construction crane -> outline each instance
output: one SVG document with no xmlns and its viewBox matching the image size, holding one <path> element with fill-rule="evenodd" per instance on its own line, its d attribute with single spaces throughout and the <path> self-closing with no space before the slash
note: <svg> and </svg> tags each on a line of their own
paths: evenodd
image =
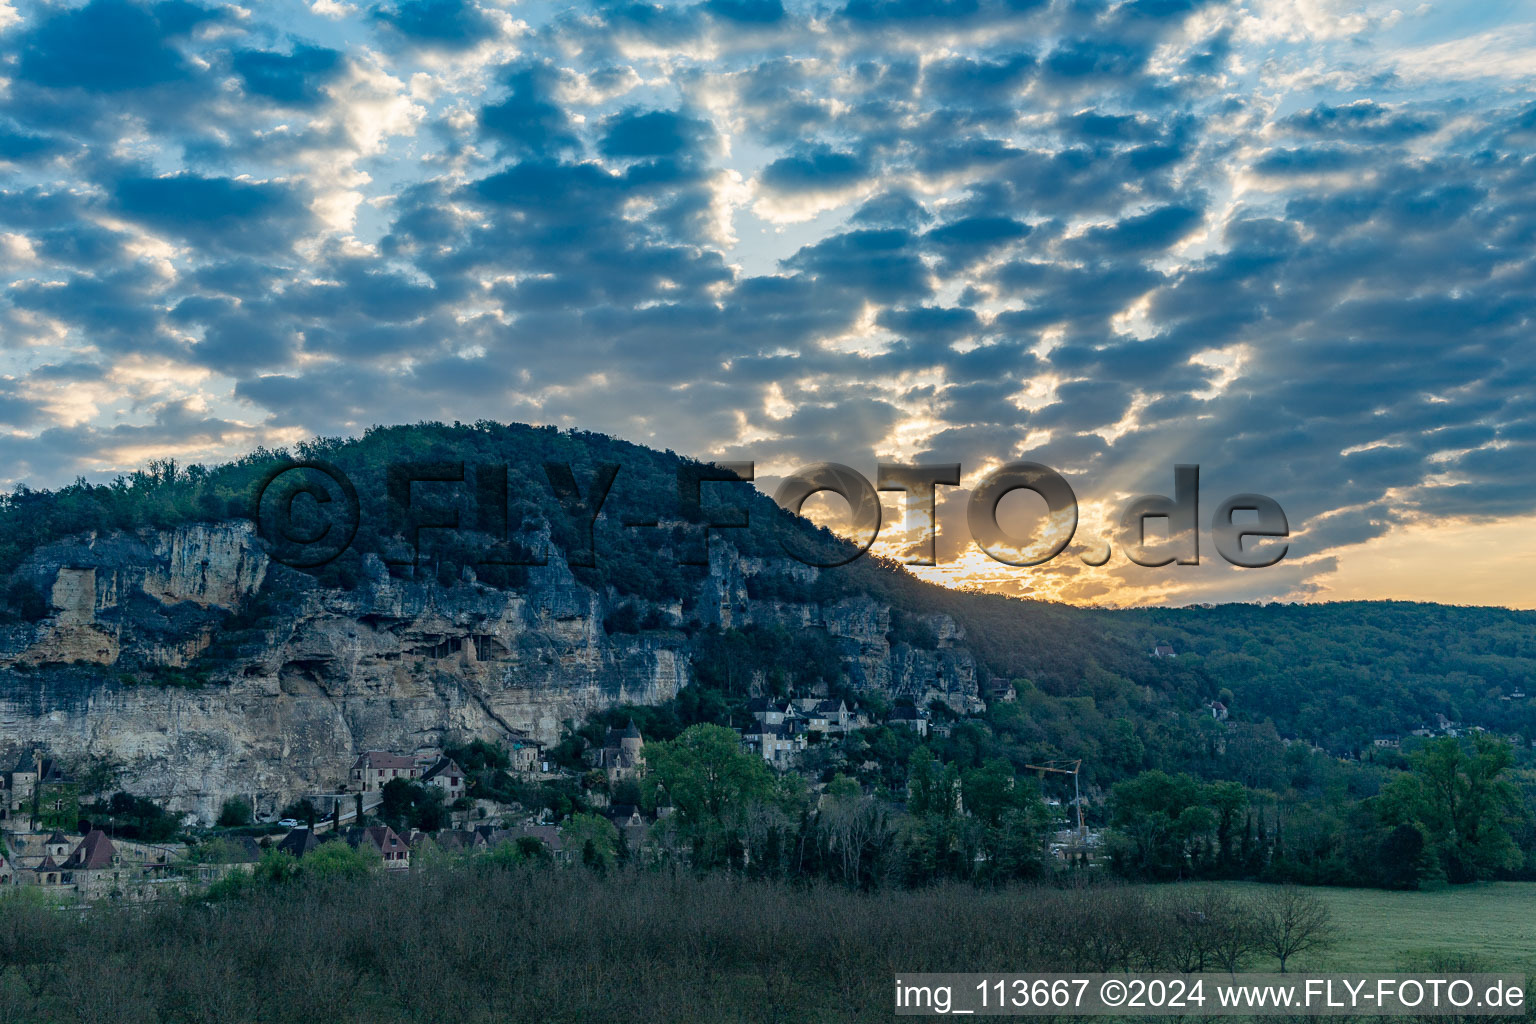
<svg viewBox="0 0 1536 1024">
<path fill-rule="evenodd" d="M 1078 778 L 1080 773 L 1082 759 L 1071 760 L 1060 759 L 1047 761 L 1043 764 L 1027 764 L 1026 768 L 1039 771 L 1071 775 L 1074 781 L 1074 802 L 1076 806 L 1079 842 L 1084 840 L 1086 836 Z"/>
</svg>

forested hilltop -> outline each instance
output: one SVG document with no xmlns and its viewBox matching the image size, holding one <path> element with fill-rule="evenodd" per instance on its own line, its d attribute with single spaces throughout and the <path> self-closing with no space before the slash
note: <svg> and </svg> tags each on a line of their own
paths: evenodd
<svg viewBox="0 0 1536 1024">
<path fill-rule="evenodd" d="M 520 425 L 436 423 L 372 429 L 359 439 L 324 439 L 211 467 L 159 463 L 111 483 L 16 491 L 0 500 L 0 570 L 4 583 L 0 693 L 16 721 L 58 722 L 61 738 L 86 734 L 52 712 L 86 707 L 85 694 L 105 689 L 131 729 L 147 719 L 146 691 L 231 692 L 228 709 L 270 700 L 305 713 L 246 736 L 216 701 L 197 704 L 209 738 L 162 753 L 180 775 L 140 773 L 154 799 L 219 803 L 213 780 L 273 772 L 272 789 L 296 794 L 300 768 L 319 774 L 371 747 L 543 732 L 555 762 L 583 770 L 583 750 L 633 717 L 660 756 L 697 727 L 742 725 L 751 699 L 815 694 L 862 705 L 872 724 L 806 752 L 801 769 L 812 790 L 865 798 L 903 818 L 830 874 L 919 880 L 989 871 L 1032 877 L 1039 858 L 1007 845 L 1020 828 L 1042 836 L 1053 823 L 1038 798 L 1071 795 L 1055 776 L 1036 788 L 1029 764 L 1080 758 L 1088 824 L 1107 830 L 1117 869 L 1146 878 L 1210 875 L 1412 886 L 1422 878 L 1529 877 L 1536 869 L 1531 767 L 1536 715 L 1536 612 L 1389 602 L 1101 610 L 942 589 L 874 557 L 816 571 L 785 555 L 785 544 L 830 563 L 849 547 L 744 484 L 707 483 L 707 466 L 602 435 Z M 234 537 L 191 535 L 249 521 L 261 485 L 292 462 L 325 462 L 346 475 L 359 495 L 356 537 L 339 557 L 306 568 L 253 568 Z M 484 790 L 571 816 L 590 809 L 584 789 L 513 794 L 493 756 L 465 766 Z M 1479 813 L 1446 826 L 1435 775 L 1474 793 Z M 162 560 L 136 598 L 102 590 L 139 556 Z M 893 709 L 915 704 L 934 724 L 928 736 L 891 723 Z M 701 524 L 747 510 L 749 527 L 714 530 L 707 549 Z M 457 629 L 474 653 L 468 668 L 445 668 Z M 60 610 L 80 593 L 82 558 L 94 565 L 89 601 Z M 776 795 L 790 821 L 807 798 Z M 596 523 L 587 528 L 603 481 L 612 479 Z M 616 793 L 654 810 L 655 792 Z M 457 516 L 457 530 L 415 528 Z M 435 706 L 406 684 L 434 687 Z M 357 635 L 374 645 L 359 662 Z"/>
</svg>

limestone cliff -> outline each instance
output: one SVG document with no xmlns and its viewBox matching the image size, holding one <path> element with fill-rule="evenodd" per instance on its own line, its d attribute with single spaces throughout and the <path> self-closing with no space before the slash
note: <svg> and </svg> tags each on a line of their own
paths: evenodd
<svg viewBox="0 0 1536 1024">
<path fill-rule="evenodd" d="M 325 589 L 305 574 L 269 562 L 247 522 L 226 522 L 128 534 L 77 537 L 38 548 L 17 573 L 47 595 L 50 611 L 38 621 L 0 626 L 0 754 L 13 755 L 24 744 L 41 744 L 65 759 L 108 754 L 126 766 L 126 787 L 207 818 L 227 795 L 244 794 L 268 812 L 296 795 L 339 784 L 357 753 L 371 748 L 411 752 L 470 736 L 556 741 L 565 722 L 607 705 L 664 702 L 694 678 L 681 602 L 646 604 L 655 629 L 608 633 L 604 619 L 621 601 L 580 584 L 554 547 L 547 565 L 529 569 L 527 583 L 514 590 L 483 586 L 468 572 L 453 585 L 393 577 L 370 555 L 363 580 L 350 589 Z M 976 707 L 976 664 L 953 622 L 934 616 L 932 650 L 889 642 L 891 611 L 868 597 L 844 597 L 834 602 L 753 601 L 747 580 L 762 573 L 809 581 L 817 571 L 793 563 L 740 558 L 728 543 L 716 543 L 704 581 L 687 601 L 698 623 L 740 628 L 755 623 L 826 631 L 842 653 L 844 674 L 853 686 Z"/>
</svg>

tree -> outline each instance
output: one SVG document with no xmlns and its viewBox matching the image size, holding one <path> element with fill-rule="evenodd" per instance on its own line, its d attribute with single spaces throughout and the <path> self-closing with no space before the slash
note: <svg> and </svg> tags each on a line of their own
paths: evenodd
<svg viewBox="0 0 1536 1024">
<path fill-rule="evenodd" d="M 949 818 L 955 815 L 960 801 L 960 788 L 958 774 L 953 765 L 939 765 L 928 746 L 918 746 L 909 757 L 908 798 L 908 813 L 920 817 L 931 816 L 941 818 Z"/>
<path fill-rule="evenodd" d="M 817 817 L 817 822 L 828 860 L 835 865 L 841 878 L 850 885 L 857 885 L 866 880 L 865 865 L 887 836 L 886 813 L 880 801 L 865 795 L 857 782 L 839 774 L 829 783 Z"/>
<path fill-rule="evenodd" d="M 1336 941 L 1336 933 L 1331 923 L 1331 913 L 1325 902 L 1296 885 L 1270 887 L 1257 898 L 1255 906 L 1255 929 L 1259 950 L 1278 959 L 1281 973 L 1286 972 L 1288 959 L 1298 954 L 1328 948 Z"/>
<path fill-rule="evenodd" d="M 237 796 L 228 798 L 223 802 L 217 822 L 220 827 L 237 827 L 249 825 L 252 820 L 253 811 L 250 802 L 242 797 Z"/>
<path fill-rule="evenodd" d="M 1155 769 L 1115 784 L 1111 792 L 1111 852 L 1115 869 L 1123 874 L 1160 879 L 1180 878 L 1188 874 L 1191 852 L 1197 839 L 1203 839 L 1215 825 L 1215 815 L 1203 804 L 1201 786 L 1187 774 L 1170 775 Z"/>
<path fill-rule="evenodd" d="M 431 832 L 449 826 L 450 815 L 444 804 L 442 791 L 437 787 L 402 778 L 388 780 L 381 790 L 382 800 L 378 815 L 387 823 L 398 830 L 409 827 Z"/>
<path fill-rule="evenodd" d="M 1228 781 L 1210 783 L 1205 789 L 1204 798 L 1206 804 L 1211 808 L 1216 820 L 1217 858 L 1220 868 L 1225 872 L 1232 870 L 1238 858 L 1237 839 L 1238 816 L 1247 808 L 1248 793 L 1240 783 Z"/>
<path fill-rule="evenodd" d="M 1475 736 L 1469 749 L 1452 736 L 1436 740 L 1413 754 L 1410 772 L 1394 779 L 1382 793 L 1381 806 L 1385 825 L 1416 824 L 1436 853 L 1446 878 L 1454 884 L 1482 879 L 1519 866 L 1523 858 L 1506 825 L 1518 798 L 1514 785 L 1503 776 L 1513 765 L 1513 752 L 1508 744 L 1482 734 Z"/>
<path fill-rule="evenodd" d="M 1033 794 L 1032 787 L 1019 784 L 1009 763 L 1000 757 L 987 760 L 982 767 L 965 772 L 962 776 L 963 803 L 967 811 L 978 818 L 989 827 L 996 827 L 1007 812 L 1024 808 Z"/>
<path fill-rule="evenodd" d="M 363 877 L 383 863 L 377 858 L 352 847 L 345 841 L 336 840 L 324 843 L 304 856 L 299 862 L 301 873 L 306 876 L 322 879 Z"/>
<path fill-rule="evenodd" d="M 693 849 L 697 866 L 735 863 L 745 852 L 741 845 L 746 809 L 753 803 L 772 800 L 776 789 L 774 777 L 762 758 L 743 751 L 737 734 L 724 726 L 692 725 L 672 741 L 647 744 L 647 798 L 654 802 L 658 789 L 664 789 L 676 812 L 666 820 Z"/>
<path fill-rule="evenodd" d="M 505 842 L 498 844 L 483 856 L 476 859 L 475 863 L 487 869 L 510 869 L 527 865 L 549 865 L 553 859 L 549 847 L 537 836 L 524 835 L 519 837 L 513 842 Z"/>
<path fill-rule="evenodd" d="M 1384 888 L 1408 890 L 1417 888 L 1423 867 L 1422 861 L 1426 845 L 1423 834 L 1416 825 L 1404 822 L 1391 829 L 1379 845 L 1375 863 L 1377 879 Z"/>
<path fill-rule="evenodd" d="M 306 797 L 289 803 L 281 810 L 280 818 L 291 819 L 307 823 L 312 829 L 318 814 L 317 809 L 311 800 Z"/>
<path fill-rule="evenodd" d="M 561 839 L 566 847 L 579 852 L 583 865 L 602 873 L 615 866 L 618 858 L 619 835 L 615 826 L 607 819 L 599 815 L 580 813 L 570 817 L 560 829 Z"/>
</svg>

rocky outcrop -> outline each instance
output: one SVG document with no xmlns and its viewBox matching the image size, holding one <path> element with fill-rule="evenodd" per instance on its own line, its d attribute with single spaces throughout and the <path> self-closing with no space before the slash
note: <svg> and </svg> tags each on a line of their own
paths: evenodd
<svg viewBox="0 0 1536 1024">
<path fill-rule="evenodd" d="M 530 569 L 526 585 L 503 591 L 467 577 L 451 586 L 394 577 L 372 556 L 353 590 L 320 588 L 309 576 L 269 563 L 247 523 L 228 523 L 105 537 L 89 536 L 39 549 L 18 572 L 50 597 L 51 611 L 43 620 L 0 630 L 0 728 L 7 754 L 38 744 L 67 760 L 107 754 L 124 765 L 126 787 L 207 819 L 228 795 L 243 794 L 268 811 L 299 794 L 334 787 L 363 750 L 418 751 L 473 736 L 555 742 L 566 722 L 617 703 L 656 703 L 671 698 L 692 679 L 688 637 L 680 628 L 681 602 L 646 605 L 663 629 L 609 634 L 603 622 L 620 600 L 583 586 L 552 547 L 548 564 Z M 890 611 L 867 597 L 827 604 L 751 600 L 748 578 L 774 572 L 810 581 L 804 566 L 740 559 L 727 543 L 712 544 L 711 569 L 689 602 L 698 621 L 730 628 L 758 623 L 828 631 L 844 654 L 844 672 L 854 685 L 925 700 L 939 697 L 962 709 L 977 705 L 976 666 L 951 621 L 934 622 L 935 650 L 889 643 Z"/>
</svg>

